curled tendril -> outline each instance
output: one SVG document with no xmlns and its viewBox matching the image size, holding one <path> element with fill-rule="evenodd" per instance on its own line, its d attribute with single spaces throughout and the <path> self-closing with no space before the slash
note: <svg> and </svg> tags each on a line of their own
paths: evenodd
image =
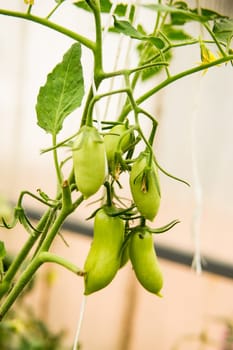
<svg viewBox="0 0 233 350">
<path fill-rule="evenodd" d="M 32 224 L 25 213 L 25 210 L 21 207 L 17 206 L 16 208 L 15 206 L 14 213 L 12 223 L 8 224 L 4 218 L 2 218 L 2 223 L 4 224 L 0 226 L 7 228 L 5 229 L 11 229 L 15 227 L 18 222 L 22 225 L 29 234 L 33 234 L 33 232 L 35 232 L 42 233 L 36 229 Z"/>
</svg>

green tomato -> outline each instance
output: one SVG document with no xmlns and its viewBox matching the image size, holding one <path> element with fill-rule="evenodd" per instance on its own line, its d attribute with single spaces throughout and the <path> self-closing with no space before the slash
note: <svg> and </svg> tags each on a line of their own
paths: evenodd
<svg viewBox="0 0 233 350">
<path fill-rule="evenodd" d="M 120 153 L 125 153 L 132 143 L 133 137 L 134 139 L 132 132 L 130 132 L 126 133 L 129 128 L 124 124 L 120 124 L 111 128 L 111 129 L 108 134 L 104 135 L 104 140 L 107 158 L 108 162 L 108 166 L 110 171 L 113 171 L 115 167 L 115 156 L 117 151 L 122 152 Z M 124 132 L 126 134 L 123 136 Z"/>
<path fill-rule="evenodd" d="M 130 187 L 134 202 L 142 216 L 151 221 L 154 219 L 159 209 L 160 203 L 160 191 L 158 175 L 157 169 L 155 164 L 153 161 L 151 167 L 148 167 L 149 153 L 147 152 L 142 152 L 137 159 L 133 164 L 130 174 Z"/>
<path fill-rule="evenodd" d="M 73 161 L 75 180 L 78 190 L 87 198 L 97 192 L 104 181 L 106 173 L 106 156 L 104 144 L 103 139 L 98 132 L 96 128 L 88 126 L 83 126 L 78 134 L 76 139 L 73 144 Z"/>
<path fill-rule="evenodd" d="M 85 262 L 84 269 L 86 273 L 84 278 L 85 282 L 85 289 L 84 294 L 88 295 L 105 287 L 112 281 L 117 272 L 120 267 L 121 261 L 122 246 L 124 241 L 124 221 L 119 217 L 109 216 L 103 207 L 96 214 L 94 222 L 94 237 L 87 257 Z"/>
<path fill-rule="evenodd" d="M 138 231 L 132 234 L 129 245 L 129 253 L 131 262 L 137 278 L 141 285 L 148 291 L 154 294 L 160 295 L 160 291 L 163 285 L 163 278 L 158 262 L 154 247 L 152 235 L 149 231 L 142 232 Z"/>
</svg>

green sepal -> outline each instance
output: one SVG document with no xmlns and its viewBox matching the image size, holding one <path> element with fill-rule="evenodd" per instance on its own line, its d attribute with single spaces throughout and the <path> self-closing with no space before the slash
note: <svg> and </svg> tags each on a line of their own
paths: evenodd
<svg viewBox="0 0 233 350">
<path fill-rule="evenodd" d="M 177 224 L 181 222 L 180 221 L 176 219 L 172 221 L 166 225 L 158 228 L 151 228 L 147 227 L 148 231 L 153 234 L 158 234 L 166 232 L 171 229 Z"/>
</svg>

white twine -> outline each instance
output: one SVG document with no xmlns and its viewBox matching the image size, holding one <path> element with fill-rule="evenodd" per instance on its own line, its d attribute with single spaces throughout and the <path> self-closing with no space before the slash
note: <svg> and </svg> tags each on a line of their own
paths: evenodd
<svg viewBox="0 0 233 350">
<path fill-rule="evenodd" d="M 203 191 L 200 177 L 200 173 L 198 163 L 198 151 L 197 147 L 198 143 L 197 131 L 199 110 L 199 106 L 201 95 L 201 77 L 200 75 L 198 87 L 198 91 L 195 100 L 195 102 L 191 119 L 191 151 L 192 165 L 193 185 L 194 207 L 192 219 L 191 224 L 191 228 L 192 236 L 194 240 L 194 255 L 192 263 L 192 266 L 196 271 L 199 275 L 202 271 L 201 245 L 201 223 L 203 207 Z"/>
<path fill-rule="evenodd" d="M 74 341 L 73 348 L 72 350 L 77 350 L 78 345 L 79 341 L 80 333 L 83 321 L 83 319 L 85 311 L 86 304 L 87 298 L 86 296 L 83 296 L 80 309 L 79 317 L 76 330 L 75 335 Z"/>
<path fill-rule="evenodd" d="M 191 228 L 192 236 L 194 240 L 194 254 L 192 262 L 192 268 L 194 268 L 197 274 L 202 274 L 202 267 L 201 244 L 201 225 L 203 206 L 203 191 L 200 177 L 200 173 L 198 165 L 198 151 L 197 147 L 198 143 L 197 129 L 198 123 L 199 108 L 201 97 L 201 93 L 202 87 L 201 83 L 203 78 L 203 74 L 199 76 L 199 82 L 197 88 L 197 93 L 194 100 L 194 105 L 193 112 L 191 120 L 191 149 L 192 165 L 193 183 L 194 207 L 192 219 L 191 224 Z M 200 15 L 201 9 L 201 0 L 196 0 L 196 5 Z M 200 23 L 199 28 L 200 36 L 203 37 L 203 28 Z"/>
<path fill-rule="evenodd" d="M 115 59 L 113 65 L 113 70 L 116 71 L 119 67 L 120 55 L 122 52 L 122 47 L 124 47 L 124 51 L 125 55 L 123 61 L 122 68 L 125 68 L 129 66 L 131 49 L 132 49 L 132 40 L 124 35 L 123 34 L 119 34 L 119 39 L 115 56 Z M 119 96 L 118 94 L 118 100 L 116 104 L 117 106 L 117 110 L 120 110 L 123 106 L 126 97 L 124 94 L 120 94 Z M 127 7 L 126 12 L 124 18 L 126 20 L 128 20 L 130 15 L 130 6 L 136 3 L 132 0 L 124 3 L 128 6 Z M 104 120 L 106 119 L 109 113 L 110 103 L 111 99 L 111 95 L 107 99 L 105 107 L 104 116 Z M 113 88 L 116 77 L 113 77 L 110 82 L 109 90 L 111 91 Z M 107 34 L 109 28 L 111 23 L 111 18 L 110 18 L 108 22 L 108 27 L 105 28 L 105 33 Z M 115 10 L 116 7 L 118 3 L 122 3 L 122 1 L 115 1 L 114 5 L 114 10 Z M 125 87 L 124 82 L 122 79 L 120 89 Z M 138 9 L 138 7 L 136 7 L 135 12 L 135 14 L 137 13 Z M 111 15 L 114 13 L 114 11 L 113 12 Z M 136 18 L 138 17 L 135 15 Z"/>
</svg>

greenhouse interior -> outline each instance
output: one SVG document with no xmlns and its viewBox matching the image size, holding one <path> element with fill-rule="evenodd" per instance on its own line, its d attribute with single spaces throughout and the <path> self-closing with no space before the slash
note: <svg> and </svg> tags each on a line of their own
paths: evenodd
<svg viewBox="0 0 233 350">
<path fill-rule="evenodd" d="M 0 108 L 1 132 L 0 164 L 0 350 L 233 350 L 233 140 L 233 42 L 233 2 L 229 0 L 155 0 L 33 0 L 0 1 L 0 77 Z"/>
</svg>

